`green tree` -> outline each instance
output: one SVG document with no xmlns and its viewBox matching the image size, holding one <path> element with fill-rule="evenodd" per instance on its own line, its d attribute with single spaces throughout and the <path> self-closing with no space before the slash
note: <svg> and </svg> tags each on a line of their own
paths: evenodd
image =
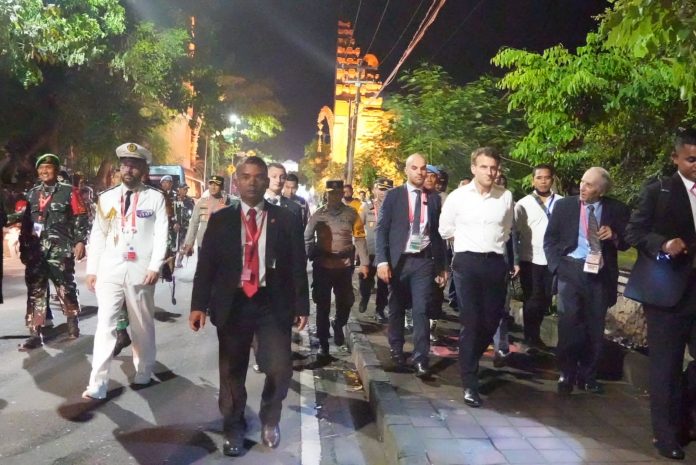
<svg viewBox="0 0 696 465">
<path fill-rule="evenodd" d="M 506 154 L 523 135 L 527 129 L 519 111 L 509 111 L 505 92 L 496 87 L 497 79 L 487 75 L 462 86 L 456 85 L 446 71 L 438 65 L 424 64 L 413 70 L 406 72 L 399 79 L 403 91 L 386 99 L 385 107 L 394 114 L 388 128 L 381 136 L 381 146 L 395 154 L 402 160 L 411 153 L 418 152 L 428 155 L 430 163 L 442 166 L 450 173 L 452 180 L 470 175 L 470 153 L 476 148 L 482 146 L 494 146 Z"/>
</svg>

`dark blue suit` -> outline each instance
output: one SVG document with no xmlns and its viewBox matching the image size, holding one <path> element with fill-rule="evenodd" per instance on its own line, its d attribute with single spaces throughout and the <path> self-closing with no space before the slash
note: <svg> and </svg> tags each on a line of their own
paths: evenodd
<svg viewBox="0 0 696 465">
<path fill-rule="evenodd" d="M 584 261 L 568 257 L 578 246 L 578 234 L 580 226 L 580 201 L 578 195 L 558 200 L 549 221 L 544 240 L 544 249 L 550 271 L 558 277 L 559 308 L 557 357 L 560 370 L 568 380 L 580 383 L 595 383 L 597 365 L 603 343 L 606 312 L 617 300 L 618 263 L 617 250 L 625 250 L 629 247 L 624 238 L 624 232 L 630 213 L 626 205 L 614 199 L 602 197 L 602 215 L 599 224 L 609 226 L 616 236 L 614 240 L 603 240 L 601 244 L 604 265 L 597 275 L 583 272 Z"/>
<path fill-rule="evenodd" d="M 404 321 L 405 309 L 410 306 L 413 311 L 414 335 L 413 333 L 414 346 L 413 361 L 427 364 L 429 351 L 429 323 L 427 312 L 432 300 L 432 283 L 436 275 L 446 269 L 445 255 L 446 251 L 445 243 L 438 231 L 441 200 L 437 193 L 427 193 L 427 225 L 429 233 L 430 245 L 419 254 L 409 254 L 405 253 L 410 232 L 408 191 L 405 184 L 388 192 L 381 207 L 376 228 L 376 264 L 388 263 L 392 271 L 389 301 L 389 343 L 393 353 L 402 353 L 405 340 L 404 335 Z"/>
</svg>

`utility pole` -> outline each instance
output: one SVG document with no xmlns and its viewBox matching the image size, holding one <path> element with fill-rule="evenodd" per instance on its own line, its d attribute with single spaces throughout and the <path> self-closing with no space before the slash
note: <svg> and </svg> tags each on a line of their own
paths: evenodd
<svg viewBox="0 0 696 465">
<path fill-rule="evenodd" d="M 355 152 L 357 140 L 357 126 L 361 100 L 361 86 L 365 83 L 364 76 L 366 69 L 363 65 L 362 59 L 357 67 L 357 79 L 353 80 L 345 80 L 344 83 L 354 85 L 356 90 L 354 99 L 351 104 L 349 122 L 346 171 L 345 176 L 346 180 L 346 184 L 352 184 L 353 180 L 354 162 Z"/>
</svg>

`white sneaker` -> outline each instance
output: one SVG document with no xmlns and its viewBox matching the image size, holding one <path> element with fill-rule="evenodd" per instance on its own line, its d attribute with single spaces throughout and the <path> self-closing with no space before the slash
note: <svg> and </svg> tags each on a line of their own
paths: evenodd
<svg viewBox="0 0 696 465">
<path fill-rule="evenodd" d="M 151 374 L 136 373 L 133 379 L 133 384 L 140 385 L 148 385 L 151 381 Z"/>
<path fill-rule="evenodd" d="M 106 389 L 91 388 L 89 387 L 82 393 L 81 398 L 89 400 L 102 400 L 106 398 Z"/>
</svg>

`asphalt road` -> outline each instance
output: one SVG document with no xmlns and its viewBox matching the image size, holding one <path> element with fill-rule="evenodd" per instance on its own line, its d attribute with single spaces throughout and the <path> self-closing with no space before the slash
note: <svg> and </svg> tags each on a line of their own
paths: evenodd
<svg viewBox="0 0 696 465">
<path fill-rule="evenodd" d="M 134 390 L 128 384 L 134 373 L 130 349 L 126 349 L 112 364 L 109 399 L 98 404 L 85 402 L 79 399 L 89 377 L 94 330 L 96 325 L 96 298 L 83 287 L 84 263 L 78 265 L 77 274 L 83 312 L 80 325 L 82 336 L 73 342 L 66 338 L 65 316 L 56 311 L 56 326 L 44 347 L 27 353 L 19 352 L 17 347 L 28 335 L 23 323 L 26 298 L 22 264 L 17 260 L 5 258 L 4 303 L 0 308 L 0 460 L 3 465 L 23 464 L 213 464 L 217 463 L 326 465 L 331 464 L 380 464 L 385 462 L 371 414 L 353 367 L 345 354 L 336 353 L 336 361 L 327 366 L 319 366 L 308 343 L 308 332 L 304 331 L 302 343 L 293 347 L 298 354 L 290 391 L 284 404 L 280 447 L 272 451 L 259 443 L 260 425 L 257 414 L 264 377 L 249 369 L 247 383 L 249 398 L 246 414 L 248 425 L 246 456 L 233 459 L 222 455 L 221 419 L 217 405 L 218 390 L 217 341 L 214 327 L 209 326 L 199 333 L 190 332 L 187 325 L 194 260 L 177 272 L 177 305 L 172 305 L 168 283 L 158 283 L 156 292 L 157 348 L 156 382 L 144 389 Z"/>
</svg>

